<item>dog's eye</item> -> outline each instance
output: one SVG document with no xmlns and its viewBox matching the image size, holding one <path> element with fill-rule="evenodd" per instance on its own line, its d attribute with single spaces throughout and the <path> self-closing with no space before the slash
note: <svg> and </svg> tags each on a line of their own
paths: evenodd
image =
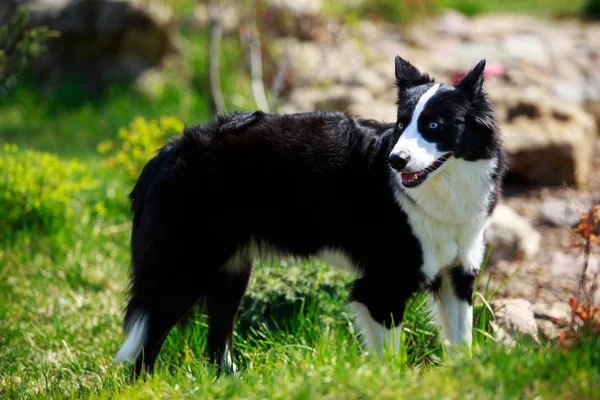
<svg viewBox="0 0 600 400">
<path fill-rule="evenodd" d="M 397 124 L 398 128 L 398 129 L 403 130 L 404 128 L 404 124 L 400 122 Z"/>
<path fill-rule="evenodd" d="M 431 129 L 435 129 L 439 127 L 439 124 L 435 122 L 431 122 L 429 125 L 430 130 Z"/>
</svg>

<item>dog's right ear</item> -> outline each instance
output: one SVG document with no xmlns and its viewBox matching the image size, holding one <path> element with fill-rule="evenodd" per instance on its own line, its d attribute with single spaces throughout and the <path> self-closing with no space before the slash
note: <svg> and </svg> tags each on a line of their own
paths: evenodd
<svg viewBox="0 0 600 400">
<path fill-rule="evenodd" d="M 395 66 L 396 86 L 401 91 L 405 90 L 411 87 L 433 82 L 433 79 L 430 78 L 428 74 L 423 74 L 409 62 L 398 56 L 395 57 Z"/>
</svg>

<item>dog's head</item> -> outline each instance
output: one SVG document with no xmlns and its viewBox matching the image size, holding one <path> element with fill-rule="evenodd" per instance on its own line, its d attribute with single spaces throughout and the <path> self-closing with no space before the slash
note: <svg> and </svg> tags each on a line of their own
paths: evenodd
<svg viewBox="0 0 600 400">
<path fill-rule="evenodd" d="M 407 188 L 415 188 L 443 171 L 450 164 L 458 162 L 473 162 L 479 160 L 492 158 L 499 145 L 498 131 L 494 119 L 492 107 L 483 88 L 485 60 L 480 62 L 455 86 L 437 83 L 426 74 L 422 74 L 412 64 L 397 56 L 395 62 L 396 83 L 398 90 L 398 110 L 395 135 L 398 139 L 389 156 L 389 164 L 400 176 L 403 186 Z"/>
</svg>

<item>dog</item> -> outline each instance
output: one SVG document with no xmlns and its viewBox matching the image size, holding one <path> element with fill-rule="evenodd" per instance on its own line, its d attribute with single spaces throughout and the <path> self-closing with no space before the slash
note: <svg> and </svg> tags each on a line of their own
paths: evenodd
<svg viewBox="0 0 600 400">
<path fill-rule="evenodd" d="M 483 87 L 485 59 L 479 63 L 455 86 L 438 83 L 399 56 L 394 60 L 398 110 L 395 124 L 357 119 L 340 112 L 315 112 L 287 115 L 252 112 L 221 116 L 206 124 L 186 127 L 181 135 L 169 142 L 146 164 L 130 196 L 133 212 L 131 286 L 124 322 L 127 339 L 117 354 L 115 362 L 135 362 L 135 372 L 151 371 L 167 333 L 197 304 L 203 301 L 209 320 L 207 346 L 211 361 L 227 372 L 233 368 L 233 331 L 237 312 L 249 282 L 255 256 L 268 254 L 327 258 L 357 273 L 348 300 L 365 348 L 372 352 L 397 351 L 400 344 L 400 328 L 407 300 L 415 291 L 429 291 L 444 343 L 472 345 L 472 293 L 485 252 L 484 233 L 489 217 L 499 199 L 506 161 L 493 110 Z"/>
</svg>

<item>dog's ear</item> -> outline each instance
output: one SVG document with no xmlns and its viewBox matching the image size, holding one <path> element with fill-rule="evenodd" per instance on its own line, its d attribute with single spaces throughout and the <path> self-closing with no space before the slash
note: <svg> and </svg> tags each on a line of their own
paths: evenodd
<svg viewBox="0 0 600 400">
<path fill-rule="evenodd" d="M 483 58 L 456 86 L 457 88 L 467 95 L 468 99 L 473 99 L 481 92 L 484 80 L 484 73 L 486 62 Z"/>
<path fill-rule="evenodd" d="M 407 61 L 396 55 L 395 62 L 395 67 L 396 85 L 399 90 L 405 90 L 411 87 L 433 82 L 433 80 L 426 74 L 422 74 L 420 71 Z"/>
</svg>

